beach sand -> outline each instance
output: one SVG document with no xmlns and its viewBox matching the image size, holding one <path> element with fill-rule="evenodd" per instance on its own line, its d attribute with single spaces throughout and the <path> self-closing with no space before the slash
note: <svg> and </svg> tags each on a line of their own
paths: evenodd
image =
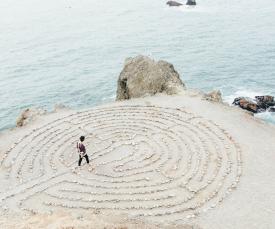
<svg viewBox="0 0 275 229">
<path fill-rule="evenodd" d="M 88 228 L 89 222 L 100 222 L 90 227 L 99 229 L 104 217 L 110 221 L 109 226 L 116 223 L 117 218 L 127 228 L 131 228 L 131 220 L 144 221 L 153 228 L 168 225 L 196 225 L 204 229 L 271 229 L 275 228 L 275 166 L 275 127 L 260 120 L 238 108 L 204 100 L 198 93 L 189 90 L 174 96 L 160 95 L 107 104 L 86 110 L 65 110 L 41 116 L 26 126 L 0 133 L 0 156 L 1 160 L 0 181 L 0 190 L 1 222 L 4 228 L 22 227 L 31 228 L 42 220 L 50 228 Z M 86 135 L 85 143 L 91 160 L 91 166 L 84 163 L 81 168 L 77 168 L 78 156 L 75 147 L 80 135 Z"/>
</svg>

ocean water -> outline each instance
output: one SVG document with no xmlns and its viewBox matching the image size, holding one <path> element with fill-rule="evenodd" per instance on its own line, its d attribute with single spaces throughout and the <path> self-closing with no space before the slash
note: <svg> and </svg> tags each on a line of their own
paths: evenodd
<svg viewBox="0 0 275 229">
<path fill-rule="evenodd" d="M 156 59 L 163 59 L 173 63 L 176 69 L 180 74 L 187 87 L 197 88 L 207 91 L 218 88 L 222 91 L 224 99 L 230 103 L 238 95 L 275 94 L 275 0 L 269 0 L 197 0 L 198 6 L 194 8 L 187 7 L 173 8 L 166 7 L 166 0 L 117 0 L 113 1 L 81 0 L 0 0 L 0 130 L 14 126 L 16 118 L 22 109 L 32 106 L 40 106 L 50 110 L 57 102 L 76 108 L 83 108 L 114 100 L 116 89 L 116 82 L 125 58 L 141 54 L 148 55 Z M 260 117 L 275 124 L 275 115 L 264 113 Z"/>
</svg>

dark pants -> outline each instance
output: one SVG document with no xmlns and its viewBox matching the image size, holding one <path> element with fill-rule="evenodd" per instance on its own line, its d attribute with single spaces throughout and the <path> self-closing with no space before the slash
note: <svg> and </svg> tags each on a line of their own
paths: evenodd
<svg viewBox="0 0 275 229">
<path fill-rule="evenodd" d="M 81 157 L 79 154 L 79 158 L 78 165 L 81 166 L 81 164 L 83 157 Z M 85 157 L 87 164 L 89 164 L 89 159 L 87 153 L 84 157 Z"/>
</svg>

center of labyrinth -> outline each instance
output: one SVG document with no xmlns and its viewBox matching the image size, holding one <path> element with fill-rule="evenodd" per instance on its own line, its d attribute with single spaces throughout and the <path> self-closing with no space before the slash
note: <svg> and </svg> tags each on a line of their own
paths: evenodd
<svg viewBox="0 0 275 229">
<path fill-rule="evenodd" d="M 101 108 L 80 112 L 58 119 L 32 131 L 15 143 L 6 153 L 0 164 L 5 168 L 7 181 L 12 185 L 0 193 L 0 205 L 5 209 L 13 208 L 38 212 L 54 211 L 63 208 L 82 210 L 89 210 L 116 211 L 134 216 L 142 216 L 149 217 L 154 220 L 174 220 L 194 217 L 216 206 L 236 187 L 241 175 L 241 149 L 229 134 L 215 123 L 181 109 L 166 108 L 153 106 L 140 106 L 116 106 L 105 108 Z M 80 135 L 86 135 L 85 145 L 94 170 L 90 171 L 89 166 L 84 163 L 82 167 L 76 170 L 78 155 L 76 149 L 76 143 Z"/>
</svg>

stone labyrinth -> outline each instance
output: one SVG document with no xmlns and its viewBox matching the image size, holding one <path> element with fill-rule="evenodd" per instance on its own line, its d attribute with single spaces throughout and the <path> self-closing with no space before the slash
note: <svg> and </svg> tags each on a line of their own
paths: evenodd
<svg viewBox="0 0 275 229">
<path fill-rule="evenodd" d="M 212 122 L 181 109 L 168 108 L 153 106 L 129 105 L 93 109 L 81 112 L 77 112 L 49 123 L 34 130 L 16 142 L 5 154 L 1 161 L 1 166 L 6 168 L 5 177 L 11 185 L 0 193 L 0 204 L 3 209 L 15 209 L 34 212 L 50 212 L 64 208 L 74 210 L 116 211 L 120 213 L 126 213 L 133 217 L 144 217 L 160 221 L 189 219 L 217 206 L 237 187 L 241 174 L 241 151 L 238 145 L 227 132 Z M 84 160 L 83 166 L 76 170 L 78 157 L 75 147 L 79 136 L 86 135 L 86 146 L 94 171 Z"/>
</svg>

